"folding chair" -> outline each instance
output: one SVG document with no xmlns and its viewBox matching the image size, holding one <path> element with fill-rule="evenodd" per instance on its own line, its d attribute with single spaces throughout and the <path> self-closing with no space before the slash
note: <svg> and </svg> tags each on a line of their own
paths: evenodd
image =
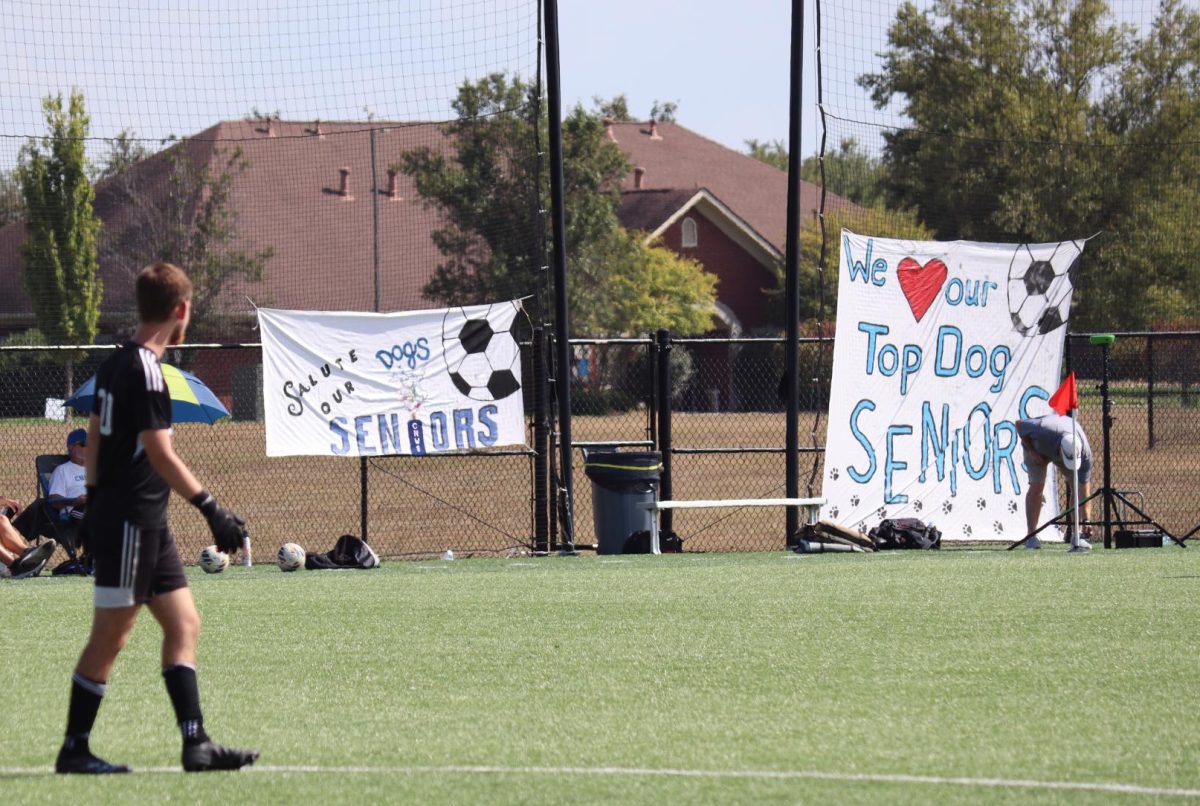
<svg viewBox="0 0 1200 806">
<path fill-rule="evenodd" d="M 72 561 L 78 561 L 77 551 L 78 525 L 70 515 L 52 506 L 49 502 L 51 478 L 56 468 L 68 460 L 68 456 L 60 454 L 44 454 L 36 457 L 35 461 L 39 498 L 29 506 L 33 520 L 32 526 L 27 526 L 26 538 L 35 542 L 42 537 L 53 538 L 66 552 Z"/>
</svg>

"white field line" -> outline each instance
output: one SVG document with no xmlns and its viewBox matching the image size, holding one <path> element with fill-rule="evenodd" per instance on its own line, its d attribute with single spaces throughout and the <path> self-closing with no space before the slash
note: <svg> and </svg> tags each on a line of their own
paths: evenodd
<svg viewBox="0 0 1200 806">
<path fill-rule="evenodd" d="M 1112 782 L 1046 781 L 1022 779 L 954 777 L 900 774 L 847 773 L 813 770 L 721 770 L 615 767 L 455 765 L 435 766 L 402 765 L 387 766 L 258 765 L 244 769 L 246 774 L 310 774 L 399 775 L 429 774 L 663 777 L 762 780 L 811 780 L 956 786 L 963 787 L 1082 791 L 1162 797 L 1200 798 L 1200 789 L 1157 787 Z M 51 767 L 0 767 L 0 776 L 39 776 L 52 774 Z M 171 774 L 183 772 L 177 767 L 145 767 L 134 771 L 143 774 Z"/>
</svg>

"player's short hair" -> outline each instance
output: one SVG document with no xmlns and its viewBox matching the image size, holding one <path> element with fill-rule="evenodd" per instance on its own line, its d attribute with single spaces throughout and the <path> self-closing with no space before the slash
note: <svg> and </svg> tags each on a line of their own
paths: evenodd
<svg viewBox="0 0 1200 806">
<path fill-rule="evenodd" d="M 145 322 L 162 322 L 167 320 L 178 305 L 182 302 L 191 300 L 193 291 L 192 283 L 182 269 L 170 263 L 160 261 L 145 267 L 136 277 L 136 295 L 139 320 Z"/>
</svg>

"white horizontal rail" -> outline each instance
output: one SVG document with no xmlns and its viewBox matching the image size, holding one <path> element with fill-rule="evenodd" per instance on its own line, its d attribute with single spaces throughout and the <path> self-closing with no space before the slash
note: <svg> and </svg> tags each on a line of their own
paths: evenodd
<svg viewBox="0 0 1200 806">
<path fill-rule="evenodd" d="M 655 501 L 642 504 L 645 508 L 657 510 L 670 509 L 691 509 L 733 507 L 774 506 L 802 506 L 810 508 L 825 505 L 826 499 L 822 498 L 776 498 L 774 499 L 740 499 Z"/>
</svg>

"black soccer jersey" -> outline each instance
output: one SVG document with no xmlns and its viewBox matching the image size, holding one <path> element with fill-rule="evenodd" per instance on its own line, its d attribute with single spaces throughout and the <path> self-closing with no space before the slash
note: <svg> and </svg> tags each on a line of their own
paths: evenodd
<svg viewBox="0 0 1200 806">
<path fill-rule="evenodd" d="M 159 361 L 153 351 L 131 341 L 126 343 L 102 364 L 96 376 L 92 413 L 99 417 L 100 433 L 98 455 L 96 500 L 88 503 L 92 516 L 100 523 L 128 522 L 144 528 L 166 527 L 170 487 L 150 464 L 139 436 L 142 431 L 170 429 L 171 425 L 171 403 Z"/>
</svg>

